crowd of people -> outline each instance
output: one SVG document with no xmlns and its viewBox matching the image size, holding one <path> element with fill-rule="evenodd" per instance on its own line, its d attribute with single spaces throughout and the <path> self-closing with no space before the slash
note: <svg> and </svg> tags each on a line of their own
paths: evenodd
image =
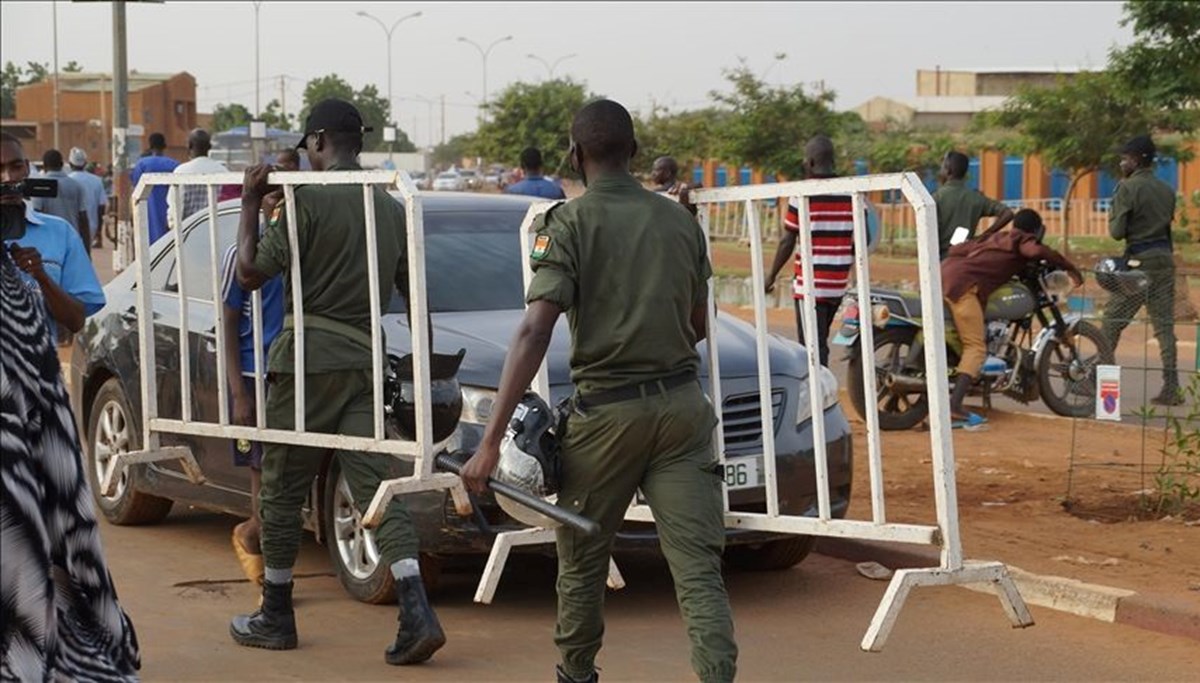
<svg viewBox="0 0 1200 683">
<path fill-rule="evenodd" d="M 692 666 L 701 681 L 732 681 L 738 648 L 720 566 L 724 541 L 722 478 L 711 436 L 717 417 L 699 382 L 697 344 L 708 335 L 708 248 L 674 159 L 657 159 L 649 190 L 629 171 L 637 149 L 632 118 L 621 104 L 601 98 L 582 107 L 571 124 L 568 162 L 587 188 L 582 197 L 553 205 L 536 222 L 527 311 L 510 346 L 497 396 L 480 445 L 460 473 L 467 489 L 482 493 L 499 460 L 504 431 L 549 347 L 557 319 L 566 313 L 570 329 L 573 394 L 562 449 L 560 505 L 600 523 L 601 533 L 587 536 L 566 527 L 557 529 L 559 683 L 597 681 L 595 662 L 604 635 L 603 600 L 610 548 L 629 502 L 640 489 L 654 514 L 692 648 Z M 137 640 L 108 580 L 80 468 L 79 446 L 53 350 L 55 323 L 75 332 L 105 301 L 87 252 L 105 205 L 103 187 L 86 176 L 87 155 L 76 148 L 65 159 L 54 149 L 42 156 L 47 177 L 59 180 L 58 196 L 34 201 L 4 192 L 4 343 L 17 354 L 4 353 L 4 601 L 23 610 L 4 624 L 5 674 L 79 677 L 79 658 L 117 680 L 137 675 Z M 302 150 L 315 172 L 358 170 L 366 125 L 349 102 L 329 98 L 310 109 L 299 146 L 246 171 L 243 185 L 220 191 L 243 202 L 236 242 L 222 255 L 223 342 L 234 425 L 255 425 L 255 376 L 267 373 L 266 427 L 292 430 L 298 396 L 294 352 L 288 220 L 295 222 L 309 359 L 303 369 L 308 430 L 370 437 L 374 429 L 368 263 L 361 189 L 356 186 L 312 185 L 296 187 L 294 216 L 283 212 L 281 190 L 268 182 L 271 172 L 298 170 Z M 984 420 L 962 406 L 985 355 L 983 311 L 989 295 L 1029 261 L 1047 259 L 1082 281 L 1078 267 L 1040 242 L 1045 227 L 1036 211 L 1011 209 L 965 186 L 967 157 L 951 151 L 942 162 L 942 185 L 935 194 L 944 297 L 964 345 L 949 386 L 954 426 L 976 426 Z M 321 449 L 239 440 L 231 445 L 233 459 L 252 471 L 254 515 L 232 531 L 236 559 L 262 592 L 258 607 L 231 620 L 230 635 L 238 645 L 279 650 L 297 648 L 299 637 L 293 601 L 293 568 L 301 539 L 301 510 L 324 453 Z M 1120 149 L 1125 178 L 1114 200 L 1111 235 L 1126 242 L 1127 267 L 1146 271 L 1150 289 L 1112 302 L 1103 327 L 1115 343 L 1132 312 L 1148 305 L 1164 358 L 1163 404 L 1179 401 L 1169 311 L 1173 292 L 1170 229 L 1175 197 L 1149 170 L 1156 154 L 1150 138 L 1138 137 Z M 855 251 L 855 219 L 849 195 L 808 196 L 802 223 L 799 199 L 789 202 L 784 232 L 763 286 L 771 291 L 782 267 L 792 260 L 798 338 L 805 342 L 800 301 L 815 297 L 820 363 L 829 364 L 828 331 L 848 284 Z M 427 661 L 447 640 L 421 580 L 416 533 L 402 498 L 395 498 L 375 533 L 382 559 L 395 578 L 399 628 L 383 657 L 392 665 Z M 409 296 L 405 212 L 378 187 L 374 219 L 379 286 Z M 169 159 L 160 133 L 130 174 L 223 172 L 205 130 L 189 134 L 187 163 Z M 389 478 L 388 455 L 342 451 L 336 454 L 357 505 L 366 510 L 382 480 Z M 176 201 L 162 185 L 149 193 L 149 230 L 152 241 L 171 230 L 176 219 L 207 207 L 207 190 L 187 186 Z M 85 538 L 80 544 L 38 526 L 50 499 L 27 501 L 30 477 L 71 489 L 55 498 Z M 563 189 L 543 176 L 541 151 L 530 147 L 520 155 L 524 178 L 506 191 L 562 201 Z M 16 187 L 31 168 L 20 141 L 5 133 L 0 144 L 0 181 Z M 835 177 L 834 142 L 817 134 L 804 146 L 808 179 Z M 796 238 L 805 225 L 811 230 L 813 283 L 806 287 Z M 255 348 L 249 303 L 252 291 L 263 294 L 263 348 Z M 44 565 L 17 580 L 10 567 L 27 551 Z M 996 218 L 977 239 L 975 228 L 986 215 Z M 10 602 L 10 596 L 28 593 L 38 600 Z M 32 643 L 10 658 L 18 638 Z M 9 455 L 8 439 L 26 449 Z"/>
</svg>

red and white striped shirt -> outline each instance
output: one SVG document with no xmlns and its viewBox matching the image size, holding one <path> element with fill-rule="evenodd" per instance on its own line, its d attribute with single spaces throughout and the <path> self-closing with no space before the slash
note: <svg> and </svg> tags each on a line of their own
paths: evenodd
<svg viewBox="0 0 1200 683">
<path fill-rule="evenodd" d="M 853 206 L 851 195 L 820 195 L 807 198 L 813 249 L 814 296 L 819 300 L 840 301 L 848 288 L 850 271 L 854 264 L 853 221 Z M 795 273 L 793 293 L 795 299 L 802 299 L 804 295 L 802 261 L 802 254 L 797 250 L 795 258 Z M 797 198 L 791 198 L 784 225 L 789 232 L 799 232 L 799 212 Z"/>
</svg>

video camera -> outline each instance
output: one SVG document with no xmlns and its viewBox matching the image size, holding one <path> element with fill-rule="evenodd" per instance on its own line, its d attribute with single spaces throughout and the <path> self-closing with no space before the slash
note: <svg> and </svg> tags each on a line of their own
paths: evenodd
<svg viewBox="0 0 1200 683">
<path fill-rule="evenodd" d="M 28 178 L 14 183 L 0 183 L 0 197 L 11 197 L 15 196 L 27 199 L 32 198 L 52 198 L 58 196 L 58 180 L 47 178 Z"/>
</svg>

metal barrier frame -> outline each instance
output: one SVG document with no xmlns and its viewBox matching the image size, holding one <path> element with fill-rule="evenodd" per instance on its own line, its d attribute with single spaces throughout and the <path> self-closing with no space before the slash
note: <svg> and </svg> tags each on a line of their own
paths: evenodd
<svg viewBox="0 0 1200 683">
<path fill-rule="evenodd" d="M 132 464 L 179 459 L 193 484 L 203 483 L 203 476 L 189 446 L 161 447 L 161 433 L 227 439 L 243 439 L 291 445 L 387 454 L 414 462 L 413 475 L 382 481 L 364 517 L 365 527 L 376 528 L 393 497 L 420 491 L 449 489 L 460 512 L 471 507 L 458 475 L 434 471 L 434 456 L 447 442 L 432 442 L 432 415 L 429 393 L 430 344 L 426 284 L 422 196 L 406 173 L 386 171 L 272 172 L 267 181 L 284 189 L 291 262 L 289 269 L 293 306 L 296 383 L 295 430 L 266 428 L 263 371 L 261 294 L 255 290 L 252 301 L 255 360 L 256 425 L 252 427 L 230 425 L 225 374 L 225 349 L 222 343 L 216 343 L 219 412 L 217 424 L 192 419 L 186 267 L 181 239 L 171 239 L 176 258 L 179 308 L 181 419 L 169 419 L 158 416 L 157 385 L 149 236 L 143 200 L 154 187 L 167 186 L 174 195 L 175 226 L 181 226 L 182 186 L 206 186 L 210 237 L 210 261 L 217 336 L 223 326 L 217 246 L 217 185 L 242 184 L 244 175 L 235 173 L 181 175 L 156 173 L 144 175 L 133 192 L 135 247 L 135 264 L 137 268 L 139 359 L 141 371 L 143 450 L 113 455 L 101 488 L 111 496 L 122 473 Z M 371 311 L 375 422 L 373 438 L 310 432 L 305 429 L 305 336 L 300 257 L 297 237 L 295 193 L 296 185 L 348 185 L 362 185 L 364 208 Z M 373 188 L 378 185 L 395 186 L 404 199 L 407 222 L 407 254 L 410 284 L 408 296 L 416 414 L 416 441 L 386 439 L 383 415 L 383 375 L 386 351 L 382 334 Z M 173 229 L 174 238 L 183 233 Z"/>
<path fill-rule="evenodd" d="M 823 414 L 818 354 L 808 353 L 809 395 L 815 452 L 818 517 L 781 514 L 775 460 L 774 425 L 770 410 L 761 410 L 767 512 L 730 512 L 725 491 L 725 526 L 750 530 L 934 545 L 940 548 L 940 562 L 937 568 L 905 569 L 895 573 L 862 641 L 862 650 L 881 651 L 910 590 L 915 586 L 992 583 L 1013 626 L 1024 627 L 1034 623 L 1005 565 L 998 562 L 964 562 L 959 534 L 954 455 L 949 408 L 949 396 L 942 379 L 948 374 L 944 345 L 928 344 L 924 349 L 927 372 L 930 432 L 937 525 L 888 523 L 885 512 L 878 405 L 873 401 L 867 416 L 867 445 L 872 507 L 871 521 L 832 519 L 829 497 L 827 451 Z M 744 217 L 751 247 L 752 281 L 763 282 L 765 265 L 761 250 L 762 232 L 754 201 L 833 194 L 852 195 L 854 217 L 855 271 L 859 301 L 870 301 L 870 279 L 863 197 L 864 193 L 898 189 L 917 213 L 921 302 L 925 311 L 925 335 L 938 340 L 945 334 L 935 205 L 933 199 L 916 174 L 905 173 L 797 181 L 787 183 L 693 190 L 690 199 L 700 208 L 699 217 L 711 257 L 708 205 L 721 212 L 723 205 L 744 203 Z M 813 247 L 807 201 L 799 201 L 799 241 L 804 287 L 810 294 L 803 299 L 802 318 L 806 339 L 817 339 L 815 300 L 811 295 Z M 771 406 L 771 380 L 765 291 L 755 287 L 754 304 L 760 406 Z M 491 596 L 509 546 L 553 537 L 520 531 L 499 534 L 477 595 Z M 711 397 L 721 397 L 718 335 L 708 334 L 706 345 L 709 356 Z M 521 232 L 527 286 L 533 275 L 529 267 L 529 233 L 534 217 L 549 205 L 531 208 Z M 874 353 L 862 355 L 865 394 L 875 396 Z M 634 500 L 627 512 L 625 520 L 653 522 L 652 510 Z M 724 464 L 723 417 L 719 412 L 714 439 L 720 460 Z M 709 330 L 714 329 L 716 310 L 715 287 L 709 280 Z M 873 326 L 863 324 L 860 335 L 864 348 L 874 349 Z M 549 397 L 544 362 L 534 389 Z"/>
</svg>

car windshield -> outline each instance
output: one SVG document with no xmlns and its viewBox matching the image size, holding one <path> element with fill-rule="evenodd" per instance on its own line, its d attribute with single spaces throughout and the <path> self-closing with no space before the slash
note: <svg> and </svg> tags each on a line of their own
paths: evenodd
<svg viewBox="0 0 1200 683">
<path fill-rule="evenodd" d="M 521 309 L 524 304 L 519 230 L 525 211 L 470 211 L 426 212 L 424 216 L 425 232 L 427 295 L 431 313 Z M 391 312 L 404 311 L 402 300 L 393 297 Z"/>
<path fill-rule="evenodd" d="M 438 176 L 439 179 L 454 179 L 458 177 L 458 174 L 452 173 L 443 173 Z"/>
</svg>

